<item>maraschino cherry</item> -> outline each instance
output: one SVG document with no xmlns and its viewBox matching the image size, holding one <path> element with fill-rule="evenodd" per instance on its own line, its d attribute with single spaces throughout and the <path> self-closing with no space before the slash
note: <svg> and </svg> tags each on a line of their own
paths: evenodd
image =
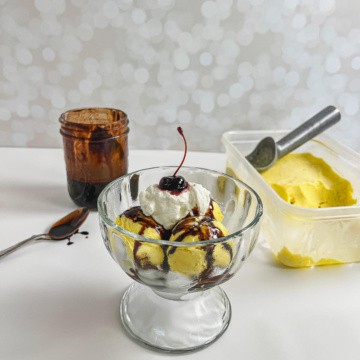
<svg viewBox="0 0 360 360">
<path fill-rule="evenodd" d="M 185 160 L 187 152 L 187 143 L 181 127 L 178 127 L 177 130 L 182 137 L 184 141 L 185 147 L 183 158 L 180 164 L 172 176 L 169 176 L 161 178 L 159 184 L 159 188 L 162 190 L 167 190 L 172 192 L 173 193 L 177 194 L 188 188 L 189 185 L 185 179 L 181 176 L 176 176 L 176 175 L 183 164 Z"/>
</svg>

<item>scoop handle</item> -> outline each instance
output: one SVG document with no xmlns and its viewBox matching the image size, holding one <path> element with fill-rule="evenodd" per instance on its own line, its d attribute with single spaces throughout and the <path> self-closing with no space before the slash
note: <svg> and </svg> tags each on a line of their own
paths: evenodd
<svg viewBox="0 0 360 360">
<path fill-rule="evenodd" d="M 324 131 L 335 124 L 341 119 L 341 115 L 339 110 L 335 107 L 330 105 L 325 108 L 316 114 L 311 118 L 291 132 L 277 142 L 276 145 L 278 158 L 279 158 L 287 154 L 306 142 Z"/>
</svg>

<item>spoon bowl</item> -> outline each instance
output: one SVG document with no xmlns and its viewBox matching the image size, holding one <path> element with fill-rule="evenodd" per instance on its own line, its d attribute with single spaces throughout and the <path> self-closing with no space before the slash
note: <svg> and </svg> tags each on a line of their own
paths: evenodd
<svg viewBox="0 0 360 360">
<path fill-rule="evenodd" d="M 83 207 L 75 210 L 64 217 L 55 222 L 50 228 L 47 235 L 53 240 L 62 240 L 67 238 L 77 232 L 79 228 L 83 223 L 86 219 L 89 214 L 89 208 Z"/>
<path fill-rule="evenodd" d="M 250 154 L 246 156 L 247 160 L 257 169 L 261 171 L 266 169 L 272 166 L 273 164 L 278 158 L 277 148 L 275 140 L 271 137 L 266 137 L 259 142 L 255 148 Z"/>
</svg>

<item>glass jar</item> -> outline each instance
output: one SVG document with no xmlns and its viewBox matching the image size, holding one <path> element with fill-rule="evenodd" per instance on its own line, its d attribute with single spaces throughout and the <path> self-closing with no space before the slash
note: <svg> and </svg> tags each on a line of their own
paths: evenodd
<svg viewBox="0 0 360 360">
<path fill-rule="evenodd" d="M 59 120 L 61 124 L 60 132 L 63 138 L 63 142 L 69 195 L 76 205 L 92 209 L 96 209 L 97 205 L 97 199 L 100 193 L 107 184 L 113 180 L 127 173 L 128 167 L 128 142 L 129 122 L 126 114 L 120 110 L 108 108 L 84 108 L 70 110 L 62 114 Z"/>
</svg>

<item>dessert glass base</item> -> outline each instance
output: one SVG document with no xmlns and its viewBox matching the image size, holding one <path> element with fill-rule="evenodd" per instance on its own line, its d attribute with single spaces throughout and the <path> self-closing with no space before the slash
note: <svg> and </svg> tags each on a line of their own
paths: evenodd
<svg viewBox="0 0 360 360">
<path fill-rule="evenodd" d="M 169 352 L 185 352 L 199 349 L 210 344 L 222 335 L 228 326 L 231 318 L 231 305 L 224 291 L 218 285 L 205 291 L 189 294 L 177 300 L 172 300 L 160 296 L 148 287 L 134 282 L 127 290 L 122 299 L 120 307 L 120 314 L 123 325 L 132 338 L 141 343 L 156 349 Z"/>
</svg>

